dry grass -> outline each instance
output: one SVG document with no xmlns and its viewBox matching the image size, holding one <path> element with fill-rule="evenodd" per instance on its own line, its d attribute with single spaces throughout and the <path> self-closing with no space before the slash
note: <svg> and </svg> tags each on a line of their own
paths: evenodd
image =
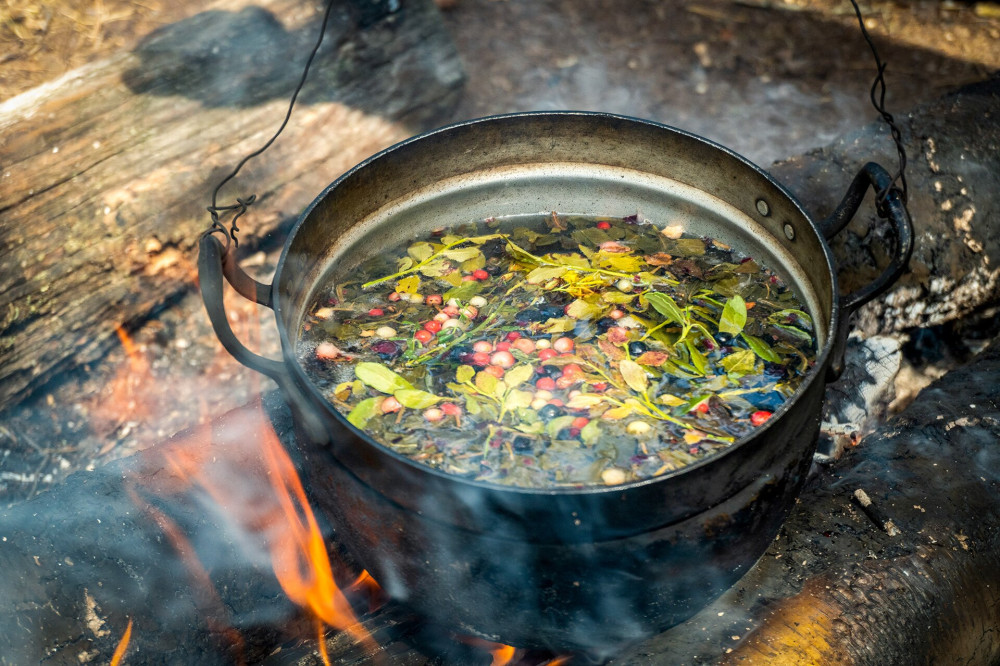
<svg viewBox="0 0 1000 666">
<path fill-rule="evenodd" d="M 131 46 L 138 39 L 160 25 L 176 20 L 197 10 L 203 3 L 175 0 L 46 0 L 42 2 L 23 0 L 0 0 L 0 100 L 5 100 L 103 55 Z"/>
</svg>

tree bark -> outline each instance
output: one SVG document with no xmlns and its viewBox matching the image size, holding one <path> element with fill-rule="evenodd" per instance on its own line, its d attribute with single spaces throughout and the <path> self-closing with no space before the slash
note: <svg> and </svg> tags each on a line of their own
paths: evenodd
<svg viewBox="0 0 1000 666">
<path fill-rule="evenodd" d="M 133 50 L 81 68 L 0 105 L 0 336 L 0 407 L 44 383 L 62 370 L 98 359 L 110 346 L 116 325 L 140 319 L 167 300 L 193 286 L 194 254 L 200 232 L 207 228 L 211 189 L 247 154 L 263 145 L 278 128 L 320 26 L 321 12 L 292 0 L 221 0 L 204 12 L 153 32 Z M 243 220 L 243 238 L 262 237 L 290 220 L 329 183 L 359 160 L 437 121 L 456 100 L 463 76 L 456 52 L 431 0 L 380 1 L 340 0 L 286 133 L 220 193 L 220 205 L 256 192 L 258 203 Z"/>
</svg>

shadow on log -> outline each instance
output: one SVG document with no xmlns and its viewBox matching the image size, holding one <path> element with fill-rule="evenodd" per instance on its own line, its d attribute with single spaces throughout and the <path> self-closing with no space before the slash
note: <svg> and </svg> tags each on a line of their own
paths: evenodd
<svg viewBox="0 0 1000 666">
<path fill-rule="evenodd" d="M 263 145 L 279 126 L 322 18 L 316 7 L 289 0 L 221 0 L 208 11 L 154 32 L 137 49 L 82 68 L 0 104 L 0 259 L 7 268 L 0 279 L 0 407 L 18 399 L 59 372 L 100 358 L 113 342 L 115 325 L 140 319 L 168 299 L 191 288 L 194 280 L 193 254 L 200 232 L 207 228 L 211 189 L 242 157 Z M 328 33 L 288 130 L 262 157 L 251 163 L 221 196 L 220 205 L 255 192 L 259 203 L 244 222 L 244 237 L 263 236 L 286 223 L 343 171 L 376 151 L 436 122 L 455 103 L 463 77 L 457 54 L 431 1 L 371 2 L 339 0 Z"/>
</svg>

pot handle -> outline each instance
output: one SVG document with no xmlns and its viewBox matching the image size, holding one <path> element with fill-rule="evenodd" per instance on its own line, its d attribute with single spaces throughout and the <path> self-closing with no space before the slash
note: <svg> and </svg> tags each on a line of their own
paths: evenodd
<svg viewBox="0 0 1000 666">
<path fill-rule="evenodd" d="M 913 232 L 911 220 L 899 190 L 892 186 L 892 177 L 886 169 L 873 162 L 868 162 L 853 180 L 840 204 L 830 215 L 819 223 L 820 230 L 827 240 L 839 233 L 854 217 L 871 185 L 880 198 L 876 203 L 876 211 L 879 217 L 890 221 L 895 234 L 895 251 L 889 266 L 871 283 L 849 294 L 840 297 L 839 303 L 842 314 L 834 339 L 827 381 L 835 381 L 842 374 L 850 318 L 860 307 L 886 291 L 907 268 L 913 249 Z"/>
<path fill-rule="evenodd" d="M 282 388 L 287 382 L 287 372 L 282 362 L 264 357 L 252 352 L 238 340 L 228 321 L 223 301 L 223 276 L 242 295 L 250 300 L 270 308 L 272 303 L 270 286 L 258 282 L 245 273 L 236 263 L 234 256 L 212 233 L 202 236 L 199 249 L 198 271 L 201 294 L 214 331 L 224 348 L 240 363 L 275 380 Z"/>
<path fill-rule="evenodd" d="M 272 309 L 272 285 L 265 285 L 253 279 L 238 266 L 233 252 L 216 238 L 213 233 L 206 233 L 200 241 L 198 267 L 201 294 L 214 331 L 225 349 L 238 361 L 247 367 L 267 376 L 276 382 L 291 407 L 296 421 L 311 441 L 318 443 L 329 442 L 329 433 L 324 423 L 310 407 L 307 399 L 296 385 L 283 361 L 267 358 L 250 351 L 240 342 L 229 324 L 223 302 L 223 277 L 245 298 Z"/>
</svg>

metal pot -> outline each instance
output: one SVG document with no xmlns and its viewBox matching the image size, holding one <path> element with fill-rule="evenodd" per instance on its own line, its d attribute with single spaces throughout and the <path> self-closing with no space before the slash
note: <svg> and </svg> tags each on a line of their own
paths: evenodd
<svg viewBox="0 0 1000 666">
<path fill-rule="evenodd" d="M 245 275 L 216 236 L 207 233 L 202 242 L 199 270 L 204 301 L 219 339 L 238 360 L 276 380 L 293 407 L 300 436 L 306 441 L 305 465 L 313 501 L 335 525 L 338 539 L 396 600 L 453 629 L 513 645 L 598 652 L 664 629 L 686 619 L 738 580 L 764 552 L 789 510 L 807 472 L 817 437 L 825 382 L 839 374 L 849 314 L 888 287 L 906 267 L 912 246 L 912 227 L 897 191 L 890 188 L 878 208 L 896 232 L 892 264 L 870 286 L 848 296 L 839 295 L 833 258 L 826 240 L 849 222 L 870 186 L 883 191 L 891 182 L 884 168 L 868 163 L 851 184 L 841 206 L 826 221 L 815 222 L 787 191 L 760 169 L 734 153 L 704 139 L 657 123 L 606 114 L 560 112 L 516 114 L 460 123 L 407 140 L 361 163 L 334 182 L 305 210 L 286 243 L 272 285 L 261 285 Z M 748 437 L 695 464 L 660 477 L 609 488 L 538 490 L 471 482 L 422 466 L 380 445 L 346 422 L 310 382 L 294 354 L 301 324 L 314 289 L 334 264 L 348 269 L 379 251 L 437 227 L 486 217 L 556 210 L 563 213 L 625 216 L 638 210 L 653 220 L 683 220 L 688 231 L 718 238 L 773 267 L 805 298 L 816 324 L 819 346 L 816 362 L 796 395 Z M 251 353 L 234 338 L 221 303 L 223 274 L 246 297 L 274 309 L 284 358 L 272 361 Z"/>
</svg>

